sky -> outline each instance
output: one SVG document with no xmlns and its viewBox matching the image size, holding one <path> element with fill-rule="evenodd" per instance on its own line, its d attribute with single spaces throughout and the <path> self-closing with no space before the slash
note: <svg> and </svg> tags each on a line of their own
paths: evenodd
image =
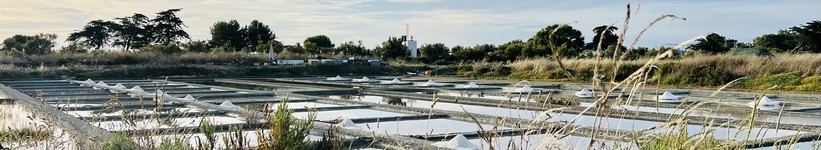
<svg viewBox="0 0 821 150">
<path fill-rule="evenodd" d="M 247 25 L 253 20 L 258 20 L 270 26 L 279 41 L 288 44 L 302 42 L 305 38 L 316 35 L 326 35 L 335 43 L 350 41 L 362 41 L 366 47 L 372 48 L 391 37 L 404 35 L 406 24 L 410 26 L 410 35 L 421 44 L 432 43 L 443 43 L 450 47 L 457 45 L 491 44 L 499 45 L 515 39 L 527 40 L 544 27 L 559 23 L 568 24 L 581 31 L 587 42 L 591 41 L 594 34 L 592 30 L 596 26 L 613 24 L 623 29 L 627 1 L 613 0 L 441 0 L 0 0 L 0 38 L 4 39 L 17 34 L 33 35 L 39 33 L 54 33 L 58 35 L 58 45 L 63 45 L 68 34 L 80 29 L 89 21 L 99 19 L 107 20 L 139 13 L 153 17 L 154 13 L 173 8 L 184 8 L 178 14 L 187 26 L 186 30 L 193 40 L 210 40 L 210 27 L 217 21 L 237 20 L 242 25 Z M 656 24 L 640 38 L 637 45 L 651 47 L 673 45 L 700 35 L 715 33 L 744 42 L 751 42 L 755 37 L 802 24 L 814 20 L 821 20 L 821 1 L 815 0 L 651 0 L 641 1 L 632 1 L 633 12 L 627 32 L 627 43 L 631 43 L 642 28 L 659 16 L 670 14 L 685 18 L 687 20 L 675 20 L 667 19 Z"/>
</svg>

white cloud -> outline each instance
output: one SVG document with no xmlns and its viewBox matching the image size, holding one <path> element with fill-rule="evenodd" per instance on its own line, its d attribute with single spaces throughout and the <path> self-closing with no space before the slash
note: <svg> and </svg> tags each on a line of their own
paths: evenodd
<svg viewBox="0 0 821 150">
<path fill-rule="evenodd" d="M 389 2 L 400 3 L 430 3 L 444 1 L 442 0 L 389 0 Z"/>
<path fill-rule="evenodd" d="M 300 42 L 307 37 L 319 34 L 328 35 L 335 43 L 362 40 L 366 46 L 372 47 L 382 42 L 389 36 L 398 36 L 404 33 L 405 24 L 411 24 L 411 34 L 422 43 L 444 43 L 448 45 L 501 44 L 514 39 L 527 39 L 540 29 L 551 24 L 577 22 L 571 25 L 582 32 L 590 41 L 591 29 L 596 26 L 618 22 L 617 26 L 621 28 L 625 8 L 621 1 L 608 4 L 574 1 L 570 2 L 558 1 L 547 2 L 538 0 L 511 2 L 507 1 L 437 0 L 391 0 L 387 2 L 375 0 L 247 0 L 239 1 L 217 0 L 181 0 L 177 1 L 155 0 L 63 0 L 59 1 L 0 1 L 0 35 L 0 39 L 16 34 L 57 33 L 61 40 L 71 32 L 79 29 L 89 21 L 96 19 L 107 19 L 141 13 L 151 16 L 156 12 L 171 8 L 184 8 L 179 15 L 188 26 L 186 30 L 195 39 L 204 40 L 210 38 L 209 28 L 216 21 L 237 19 L 242 25 L 256 19 L 271 26 L 279 40 L 289 44 Z M 821 13 L 813 6 L 818 6 L 819 2 L 791 2 L 771 1 L 741 2 L 737 1 L 705 2 L 648 2 L 641 3 L 641 9 L 631 22 L 630 37 L 635 36 L 640 28 L 660 14 L 673 14 L 686 17 L 688 21 L 661 22 L 649 31 L 638 45 L 656 46 L 668 43 L 677 43 L 695 36 L 712 32 L 717 32 L 725 36 L 748 42 L 756 36 L 817 19 L 813 14 Z M 404 3 L 416 3 L 412 6 L 400 5 Z"/>
</svg>

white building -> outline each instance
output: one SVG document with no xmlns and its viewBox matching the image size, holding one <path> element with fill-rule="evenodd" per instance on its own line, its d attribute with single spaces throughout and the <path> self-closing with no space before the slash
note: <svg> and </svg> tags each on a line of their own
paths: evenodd
<svg viewBox="0 0 821 150">
<path fill-rule="evenodd" d="M 402 39 L 401 39 L 404 45 L 409 49 L 411 58 L 415 58 L 419 57 L 418 52 L 417 43 L 418 42 L 414 40 L 412 36 L 409 35 L 409 25 L 406 24 L 406 34 L 402 36 Z"/>
</svg>

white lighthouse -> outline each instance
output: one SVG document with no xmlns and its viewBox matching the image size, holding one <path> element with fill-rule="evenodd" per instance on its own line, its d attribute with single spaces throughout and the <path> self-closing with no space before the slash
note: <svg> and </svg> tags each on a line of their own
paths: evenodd
<svg viewBox="0 0 821 150">
<path fill-rule="evenodd" d="M 406 24 L 406 34 L 402 36 L 402 40 L 404 45 L 409 49 L 411 58 L 417 58 L 418 56 L 417 43 L 409 33 L 409 24 Z"/>
</svg>

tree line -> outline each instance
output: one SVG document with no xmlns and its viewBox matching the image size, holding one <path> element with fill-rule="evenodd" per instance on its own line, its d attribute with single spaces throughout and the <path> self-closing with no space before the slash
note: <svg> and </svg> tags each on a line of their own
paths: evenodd
<svg viewBox="0 0 821 150">
<path fill-rule="evenodd" d="M 255 20 L 244 26 L 235 20 L 215 22 L 210 28 L 211 40 L 191 41 L 188 33 L 184 29 L 187 25 L 175 14 L 183 9 L 170 9 L 156 13 L 153 18 L 139 13 L 110 20 L 92 20 L 79 30 L 68 35 L 69 44 L 61 48 L 60 53 L 84 53 L 91 49 L 118 49 L 131 52 L 140 51 L 173 53 L 182 52 L 209 52 L 214 51 L 237 52 L 266 52 L 270 48 L 279 53 L 303 54 L 316 56 L 323 55 L 334 55 L 376 57 L 384 60 L 391 59 L 406 59 L 411 54 L 398 37 L 390 37 L 373 49 L 366 48 L 361 41 L 346 41 L 335 45 L 327 35 L 308 36 L 303 42 L 286 45 L 276 40 L 276 36 L 270 26 Z M 627 49 L 619 43 L 619 37 L 616 33 L 620 28 L 604 25 L 598 26 L 588 31 L 593 33 L 592 42 L 586 42 L 582 31 L 569 26 L 556 24 L 544 27 L 527 40 L 513 40 L 500 45 L 484 44 L 469 46 L 460 45 L 449 47 L 441 43 L 422 44 L 419 49 L 421 56 L 418 60 L 430 63 L 443 63 L 457 61 L 479 60 L 498 61 L 511 61 L 523 58 L 544 57 L 586 58 L 598 55 L 611 56 L 615 49 Z M 817 20 L 754 38 L 753 43 L 744 43 L 712 32 L 685 49 L 697 52 L 711 54 L 719 54 L 728 52 L 734 48 L 762 48 L 771 52 L 792 53 L 806 52 L 821 53 L 821 20 Z M 15 35 L 4 40 L 0 49 L 4 51 L 15 51 L 27 54 L 42 54 L 51 53 L 57 34 L 38 34 L 36 35 Z M 649 48 L 640 46 L 625 53 L 625 58 L 636 58 L 653 55 L 666 47 Z M 602 54 L 594 51 L 599 47 L 603 48 Z"/>
</svg>

